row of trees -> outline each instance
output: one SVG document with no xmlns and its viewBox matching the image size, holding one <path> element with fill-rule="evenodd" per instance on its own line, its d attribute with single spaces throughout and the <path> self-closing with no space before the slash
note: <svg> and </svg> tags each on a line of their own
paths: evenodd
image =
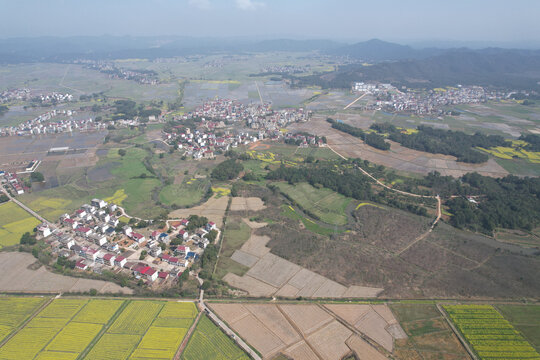
<svg viewBox="0 0 540 360">
<path fill-rule="evenodd" d="M 389 139 L 395 141 L 408 148 L 431 153 L 436 153 L 455 156 L 459 162 L 474 163 L 480 163 L 488 161 L 488 155 L 474 149 L 476 147 L 488 148 L 498 146 L 504 146 L 507 142 L 502 136 L 496 135 L 486 135 L 478 132 L 473 135 L 469 135 L 464 132 L 438 129 L 428 126 L 422 125 L 418 126 L 418 132 L 413 134 L 406 134 L 392 124 L 387 123 L 381 124 L 373 124 L 370 128 L 380 133 L 385 133 L 389 134 Z"/>
<path fill-rule="evenodd" d="M 384 137 L 375 133 L 367 133 L 360 129 L 344 123 L 338 122 L 328 117 L 327 121 L 332 124 L 331 127 L 340 131 L 345 132 L 353 136 L 363 139 L 365 143 L 375 148 L 382 150 L 390 150 L 390 144 L 384 141 Z"/>
</svg>

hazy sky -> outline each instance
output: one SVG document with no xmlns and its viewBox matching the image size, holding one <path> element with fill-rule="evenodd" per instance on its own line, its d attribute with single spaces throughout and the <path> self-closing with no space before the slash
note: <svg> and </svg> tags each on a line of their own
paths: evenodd
<svg viewBox="0 0 540 360">
<path fill-rule="evenodd" d="M 421 40 L 479 40 L 513 42 L 540 41 L 540 0 L 394 0 L 371 1 L 357 0 L 141 0 L 0 0 L 0 37 L 56 35 L 174 35 L 197 36 L 255 36 L 274 37 L 325 38 L 356 40 L 375 38 L 405 42 Z"/>
</svg>

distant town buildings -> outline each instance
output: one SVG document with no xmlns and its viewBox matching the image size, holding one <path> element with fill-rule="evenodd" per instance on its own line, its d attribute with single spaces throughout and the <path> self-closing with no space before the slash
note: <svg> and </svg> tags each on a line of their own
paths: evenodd
<svg viewBox="0 0 540 360">
<path fill-rule="evenodd" d="M 435 89 L 427 91 L 421 90 L 410 90 L 401 91 L 390 84 L 370 83 L 358 82 L 353 85 L 353 91 L 358 92 L 365 93 L 376 97 L 376 101 L 366 106 L 366 110 L 382 109 L 389 111 L 411 113 L 418 115 L 428 115 L 432 114 L 441 115 L 447 111 L 443 108 L 454 105 L 482 103 L 491 100 L 500 100 L 506 98 L 508 93 L 503 91 L 489 90 L 479 86 L 464 86 L 458 85 L 454 87 Z"/>
</svg>

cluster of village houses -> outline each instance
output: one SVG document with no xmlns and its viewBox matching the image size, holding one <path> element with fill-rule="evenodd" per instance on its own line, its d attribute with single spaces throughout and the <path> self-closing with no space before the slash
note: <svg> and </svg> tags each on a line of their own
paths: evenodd
<svg viewBox="0 0 540 360">
<path fill-rule="evenodd" d="M 428 91 L 420 91 L 408 90 L 400 91 L 390 84 L 370 83 L 359 82 L 354 84 L 353 91 L 377 96 L 377 101 L 366 107 L 367 110 L 381 109 L 390 111 L 410 113 L 420 115 L 435 114 L 442 115 L 445 111 L 444 107 L 451 105 L 483 103 L 489 100 L 500 100 L 507 97 L 509 93 L 498 90 L 488 90 L 479 86 L 460 86 L 441 89 L 435 89 Z"/>
<path fill-rule="evenodd" d="M 5 103 L 13 101 L 22 101 L 30 99 L 31 93 L 30 89 L 24 88 L 22 89 L 13 89 L 7 90 L 0 92 L 0 103 Z"/>
<path fill-rule="evenodd" d="M 46 94 L 33 92 L 30 89 L 25 88 L 21 89 L 13 89 L 7 90 L 0 92 L 0 103 L 5 103 L 15 101 L 25 101 L 30 100 L 35 102 L 39 102 L 43 104 L 61 103 L 66 102 L 73 101 L 74 98 L 73 95 L 66 93 L 56 93 L 58 92 L 44 93 Z"/>
<path fill-rule="evenodd" d="M 59 256 L 75 261 L 75 269 L 82 271 L 91 271 L 100 273 L 104 270 L 125 274 L 152 284 L 158 279 L 162 283 L 173 280 L 189 269 L 194 262 L 198 260 L 210 242 L 207 238 L 207 234 L 213 230 L 219 231 L 215 223 L 211 222 L 189 234 L 186 228 L 189 224 L 189 219 L 184 219 L 171 224 L 171 231 L 164 232 L 156 230 L 148 230 L 146 235 L 133 229 L 129 225 L 121 223 L 117 215 L 120 208 L 114 204 L 110 204 L 100 199 L 93 199 L 90 204 L 86 204 L 72 214 L 64 214 L 60 219 L 58 228 L 52 229 L 48 224 L 41 224 L 38 228 L 38 233 L 51 247 L 53 252 Z M 171 245 L 172 239 L 179 239 L 173 243 L 180 245 Z M 142 254 L 145 260 L 140 260 Z"/>
<path fill-rule="evenodd" d="M 263 139 L 278 140 L 283 138 L 283 132 L 279 131 L 290 122 L 307 122 L 313 113 L 299 109 L 288 109 L 276 111 L 272 111 L 269 105 L 244 105 L 238 102 L 230 100 L 217 99 L 206 103 L 201 107 L 180 117 L 175 118 L 178 120 L 201 119 L 200 124 L 197 129 L 191 129 L 178 124 L 172 131 L 163 133 L 163 138 L 169 145 L 173 145 L 184 152 L 184 156 L 189 156 L 195 159 L 213 159 L 217 152 L 222 152 Z M 243 131 L 233 134 L 227 130 L 223 130 L 226 126 L 225 122 L 244 121 L 254 132 Z M 215 134 L 219 132 L 219 136 Z"/>
<path fill-rule="evenodd" d="M 27 164 L 25 169 L 18 173 L 7 172 L 3 170 L 0 170 L 0 183 L 3 186 L 8 186 L 12 189 L 14 194 L 19 195 L 23 194 L 29 190 L 21 180 L 18 176 L 18 174 L 25 174 L 29 173 L 34 172 L 41 163 L 41 160 L 33 160 Z"/>
<path fill-rule="evenodd" d="M 95 122 L 92 118 L 82 119 L 75 119 L 71 118 L 77 113 L 73 110 L 51 110 L 33 119 L 27 121 L 16 126 L 12 126 L 0 128 L 0 136 L 27 136 L 45 134 L 56 134 L 66 132 L 71 132 L 75 130 L 84 131 L 104 130 L 109 124 Z M 55 121 L 51 121 L 56 117 L 62 117 L 62 119 L 58 119 Z"/>
<path fill-rule="evenodd" d="M 108 75 L 112 79 L 120 79 L 136 81 L 138 84 L 155 85 L 159 83 L 158 73 L 152 71 L 141 70 L 127 69 L 118 67 L 112 63 L 107 62 L 95 61 L 86 61 L 86 67 L 90 69 L 100 71 L 100 72 Z"/>
</svg>

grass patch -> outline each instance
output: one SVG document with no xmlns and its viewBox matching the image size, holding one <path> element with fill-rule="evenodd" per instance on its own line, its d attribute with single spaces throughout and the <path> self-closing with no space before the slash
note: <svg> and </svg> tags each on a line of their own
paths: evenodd
<svg viewBox="0 0 540 360">
<path fill-rule="evenodd" d="M 346 225 L 348 220 L 345 210 L 352 200 L 341 195 L 331 190 L 324 188 L 318 189 L 307 183 L 299 183 L 294 185 L 290 185 L 286 183 L 272 183 L 280 188 L 279 189 L 296 202 L 305 210 L 317 216 L 323 222 L 334 225 Z"/>
<path fill-rule="evenodd" d="M 290 206 L 285 205 L 282 207 L 283 211 L 283 215 L 291 219 L 301 221 L 307 230 L 325 236 L 329 236 L 335 233 L 334 229 L 327 228 L 320 225 L 304 217 L 298 213 Z"/>
<path fill-rule="evenodd" d="M 189 207 L 201 201 L 205 194 L 208 184 L 207 180 L 201 179 L 187 179 L 181 184 L 173 184 L 165 186 L 161 191 L 159 195 L 160 202 L 166 205 L 170 206 L 174 205 L 184 207 Z"/>
</svg>

